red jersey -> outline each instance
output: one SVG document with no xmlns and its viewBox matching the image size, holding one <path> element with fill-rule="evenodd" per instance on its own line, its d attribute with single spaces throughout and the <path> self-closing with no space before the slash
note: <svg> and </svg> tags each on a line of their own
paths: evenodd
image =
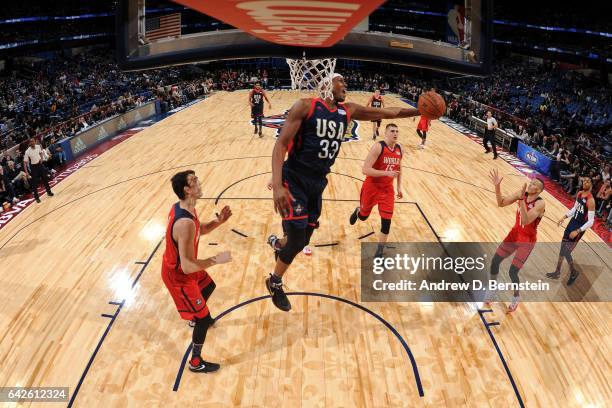
<svg viewBox="0 0 612 408">
<path fill-rule="evenodd" d="M 178 202 L 173 205 L 169 215 L 165 238 L 165 249 L 162 262 L 162 274 L 166 274 L 170 281 L 177 283 L 188 280 L 190 276 L 197 274 L 188 275 L 183 273 L 180 264 L 180 259 L 178 249 L 178 244 L 174 239 L 172 233 L 175 222 L 182 218 L 192 219 L 195 224 L 194 251 L 195 257 L 197 258 L 200 233 L 200 222 L 194 208 L 194 214 L 180 207 L 180 203 Z"/>
<path fill-rule="evenodd" d="M 428 131 L 429 123 L 429 119 L 426 117 L 421 115 L 417 128 L 418 129 L 422 131 Z"/>
<path fill-rule="evenodd" d="M 515 223 L 512 229 L 523 235 L 535 238 L 537 234 L 537 227 L 540 221 L 541 221 L 541 217 L 537 217 L 535 220 L 528 224 L 523 227 L 522 228 L 521 224 L 520 201 L 519 200 L 516 214 Z M 527 200 L 527 193 L 525 193 L 525 202 L 527 210 L 528 211 L 534 207 L 537 201 L 542 199 L 539 197 L 533 201 L 529 202 Z"/>
<path fill-rule="evenodd" d="M 384 141 L 380 141 L 382 148 L 382 150 L 374 164 L 373 168 L 377 170 L 388 171 L 399 171 L 402 157 L 403 156 L 401 146 L 396 143 L 392 151 Z M 378 184 L 383 183 L 388 184 L 392 184 L 393 180 L 393 177 L 384 176 L 382 177 L 376 177 L 366 176 L 366 182 L 373 182 Z"/>
<path fill-rule="evenodd" d="M 372 97 L 371 107 L 380 108 L 382 107 L 382 101 L 383 97 L 379 95 L 378 99 L 374 94 Z"/>
</svg>

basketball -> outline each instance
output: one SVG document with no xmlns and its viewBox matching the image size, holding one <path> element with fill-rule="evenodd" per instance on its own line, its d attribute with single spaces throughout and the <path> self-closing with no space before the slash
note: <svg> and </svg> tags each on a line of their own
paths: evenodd
<svg viewBox="0 0 612 408">
<path fill-rule="evenodd" d="M 442 116 L 445 112 L 446 108 L 446 104 L 442 96 L 437 93 L 432 91 L 429 91 L 424 93 L 419 97 L 417 105 L 419 112 L 424 116 L 432 120 L 437 119 Z"/>
</svg>

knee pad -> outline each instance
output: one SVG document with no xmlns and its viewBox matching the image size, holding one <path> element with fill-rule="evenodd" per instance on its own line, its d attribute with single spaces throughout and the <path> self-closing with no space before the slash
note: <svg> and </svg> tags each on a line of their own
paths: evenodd
<svg viewBox="0 0 612 408">
<path fill-rule="evenodd" d="M 300 253 L 306 245 L 309 238 L 307 234 L 307 230 L 305 229 L 290 228 L 287 232 L 287 242 L 283 248 L 279 252 L 279 259 L 284 263 L 288 265 L 291 264 L 296 255 Z"/>
<path fill-rule="evenodd" d="M 509 270 L 509 275 L 513 283 L 519 283 L 520 281 L 518 277 L 518 274 L 520 270 L 517 266 L 513 265 L 512 264 Z"/>
<path fill-rule="evenodd" d="M 381 218 L 381 233 L 385 234 L 385 235 L 389 234 L 391 223 L 391 219 L 389 219 Z"/>
</svg>

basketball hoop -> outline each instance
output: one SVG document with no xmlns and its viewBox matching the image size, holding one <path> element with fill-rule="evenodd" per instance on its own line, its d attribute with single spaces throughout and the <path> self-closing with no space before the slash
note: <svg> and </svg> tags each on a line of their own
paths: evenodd
<svg viewBox="0 0 612 408">
<path fill-rule="evenodd" d="M 309 60 L 304 57 L 300 59 L 286 59 L 289 66 L 292 85 L 292 89 L 296 90 L 316 90 L 323 99 L 333 99 L 331 81 L 336 65 L 336 59 L 315 59 Z"/>
</svg>

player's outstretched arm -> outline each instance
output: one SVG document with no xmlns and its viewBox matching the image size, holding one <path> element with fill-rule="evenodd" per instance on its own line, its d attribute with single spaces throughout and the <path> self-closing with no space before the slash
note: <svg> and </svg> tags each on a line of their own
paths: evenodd
<svg viewBox="0 0 612 408">
<path fill-rule="evenodd" d="M 172 233 L 174 239 L 178 244 L 178 249 L 181 266 L 181 268 L 185 274 L 195 273 L 206 269 L 217 264 L 227 263 L 231 261 L 231 253 L 227 251 L 222 252 L 213 257 L 205 259 L 196 259 L 193 244 L 195 237 L 195 225 L 193 221 L 188 219 L 179 219 L 174 225 Z"/>
<path fill-rule="evenodd" d="M 282 168 L 290 141 L 294 138 L 307 114 L 310 108 L 310 99 L 300 99 L 294 104 L 289 112 L 278 138 L 275 143 L 272 155 L 272 186 L 275 212 L 280 212 L 281 216 L 287 216 L 289 212 L 289 208 L 290 192 L 282 185 Z"/>
<path fill-rule="evenodd" d="M 401 108 L 397 107 L 383 108 L 373 108 L 364 106 L 349 102 L 344 105 L 349 109 L 350 116 L 352 119 L 363 120 L 377 120 L 386 119 L 403 118 L 417 116 L 421 113 L 415 108 Z"/>
<path fill-rule="evenodd" d="M 224 206 L 221 212 L 217 214 L 216 218 L 207 223 L 201 223 L 200 231 L 200 235 L 208 234 L 209 233 L 224 223 L 230 218 L 232 214 L 231 210 L 229 206 Z"/>
</svg>

